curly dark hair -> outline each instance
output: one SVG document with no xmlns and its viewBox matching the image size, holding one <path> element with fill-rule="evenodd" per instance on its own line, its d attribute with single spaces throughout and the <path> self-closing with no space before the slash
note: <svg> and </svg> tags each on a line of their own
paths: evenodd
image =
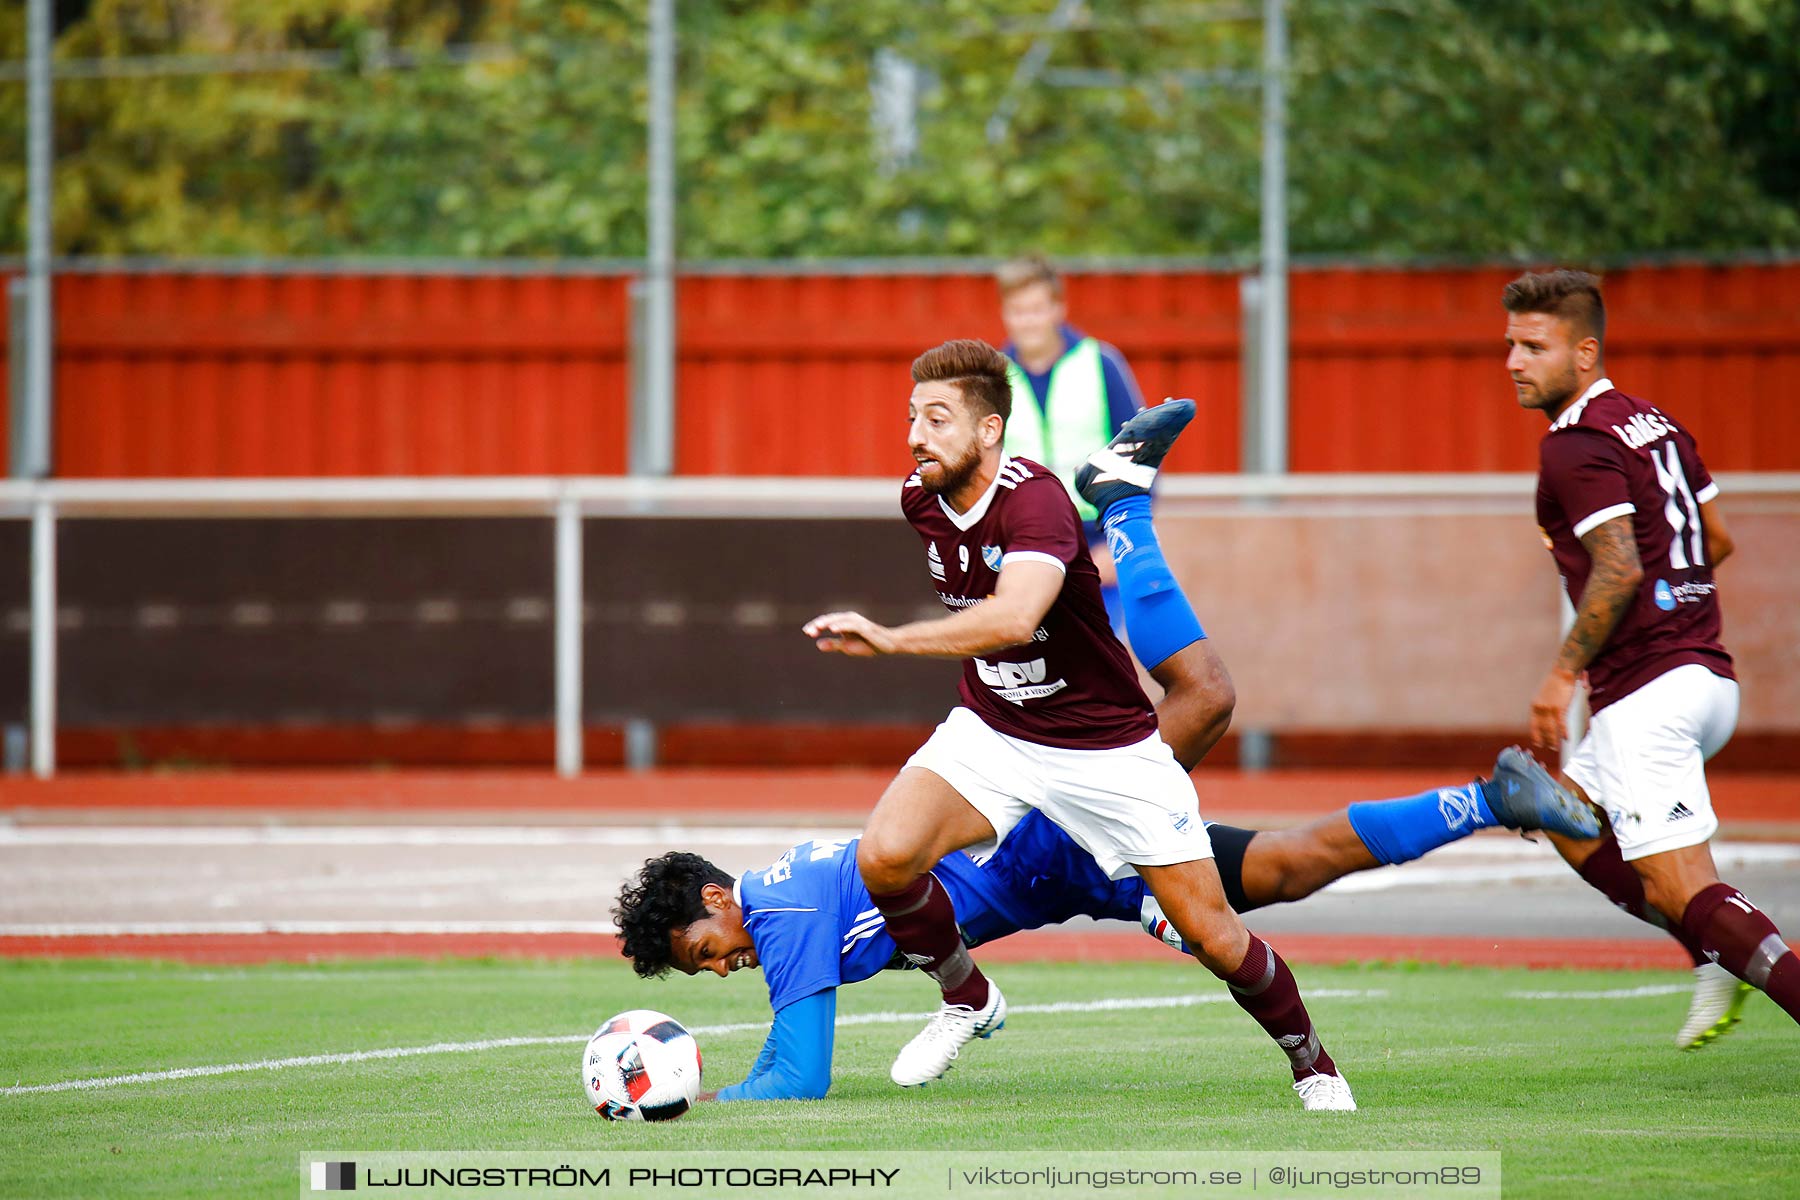
<svg viewBox="0 0 1800 1200">
<path fill-rule="evenodd" d="M 702 856 L 687 852 L 672 852 L 647 861 L 635 879 L 624 884 L 612 914 L 623 952 L 640 978 L 652 978 L 666 974 L 672 965 L 671 934 L 708 916 L 700 894 L 704 885 L 713 883 L 730 890 L 735 879 Z"/>
</svg>

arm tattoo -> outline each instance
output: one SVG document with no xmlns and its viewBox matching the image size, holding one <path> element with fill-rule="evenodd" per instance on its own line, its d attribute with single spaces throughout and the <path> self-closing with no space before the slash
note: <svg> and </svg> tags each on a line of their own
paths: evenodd
<svg viewBox="0 0 1800 1200">
<path fill-rule="evenodd" d="M 1591 559 L 1591 569 L 1576 617 L 1556 662 L 1578 676 L 1599 653 L 1633 601 L 1642 578 L 1642 569 L 1635 542 L 1630 514 L 1608 520 L 1580 538 Z"/>
</svg>

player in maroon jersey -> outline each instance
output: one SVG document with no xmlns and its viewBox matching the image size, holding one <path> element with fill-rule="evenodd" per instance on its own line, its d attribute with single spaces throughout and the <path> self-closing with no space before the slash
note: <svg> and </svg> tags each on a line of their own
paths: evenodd
<svg viewBox="0 0 1800 1200">
<path fill-rule="evenodd" d="M 1286 1053 L 1305 1109 L 1354 1109 L 1351 1091 L 1320 1044 L 1290 969 L 1266 943 L 1250 934 L 1226 901 L 1191 782 L 1161 738 L 1126 651 L 1111 632 L 1092 561 L 1068 492 L 1043 466 L 1003 454 L 1002 442 L 1011 399 L 1004 356 L 982 341 L 952 341 L 926 352 L 914 362 L 908 441 L 917 469 L 902 488 L 902 509 L 920 535 L 930 576 L 950 616 L 888 628 L 856 613 L 826 613 L 804 626 L 821 650 L 859 656 L 902 654 L 965 659 L 959 705 L 895 778 L 870 816 L 858 848 L 857 867 L 899 950 L 938 981 L 945 1002 L 930 1024 L 899 1053 L 891 1077 L 905 1087 L 941 1077 L 967 1042 L 994 1033 L 1005 1022 L 1005 1000 L 963 947 L 950 897 L 929 871 L 947 853 L 1001 840 L 1034 807 L 1068 832 L 1113 879 L 1137 870 L 1187 944 Z M 1152 472 L 1167 448 L 1167 440 L 1141 457 Z"/>
<path fill-rule="evenodd" d="M 1719 880 L 1708 843 L 1716 828 L 1703 763 L 1723 746 L 1735 728 L 1739 695 L 1730 657 L 1721 644 L 1718 588 L 1712 569 L 1733 550 L 1711 480 L 1690 433 L 1654 405 L 1619 391 L 1603 373 L 1604 306 L 1595 276 L 1563 270 L 1522 275 L 1505 288 L 1507 362 L 1520 406 L 1544 412 L 1551 425 L 1541 444 L 1536 513 L 1577 615 L 1530 707 L 1533 742 L 1548 753 L 1559 752 L 1577 680 L 1586 673 L 1593 712 L 1588 732 L 1565 767 L 1565 779 L 1607 814 L 1610 828 L 1595 840 L 1550 836 L 1562 855 L 1586 880 L 1631 914 L 1667 929 L 1692 955 L 1697 979 L 1693 1006 L 1676 1042 L 1685 1049 L 1705 1045 L 1733 1024 L 1751 984 L 1800 1021 L 1800 962 L 1769 918 L 1737 890 Z"/>
</svg>

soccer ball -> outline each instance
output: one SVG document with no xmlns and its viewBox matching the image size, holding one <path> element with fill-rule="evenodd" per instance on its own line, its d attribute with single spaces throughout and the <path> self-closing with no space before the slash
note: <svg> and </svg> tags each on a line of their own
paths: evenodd
<svg viewBox="0 0 1800 1200">
<path fill-rule="evenodd" d="M 695 1039 L 680 1023 L 660 1012 L 639 1009 L 621 1013 L 602 1024 L 584 1049 L 582 1075 L 588 1102 L 607 1120 L 653 1121 L 672 1120 L 684 1114 L 699 1097 L 702 1073 L 701 1056 Z"/>
</svg>

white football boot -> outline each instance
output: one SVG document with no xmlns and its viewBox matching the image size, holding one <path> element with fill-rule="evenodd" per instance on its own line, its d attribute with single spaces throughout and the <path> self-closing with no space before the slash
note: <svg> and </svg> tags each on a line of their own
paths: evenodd
<svg viewBox="0 0 1800 1200">
<path fill-rule="evenodd" d="M 1294 1083 L 1293 1088 L 1298 1094 L 1306 1111 L 1355 1111 L 1357 1106 L 1348 1083 L 1338 1074 L 1312 1074 Z"/>
<path fill-rule="evenodd" d="M 1698 1049 L 1713 1042 L 1726 1033 L 1739 1021 L 1742 1008 L 1751 990 L 1750 986 L 1714 962 L 1694 967 L 1695 984 L 1687 1017 L 1676 1037 L 1676 1045 L 1683 1050 Z"/>
<path fill-rule="evenodd" d="M 921 1086 L 944 1075 L 956 1060 L 962 1047 L 972 1040 L 989 1038 L 1004 1026 L 1008 1007 L 1000 990 L 990 979 L 988 1001 L 979 1009 L 961 1005 L 944 1004 L 924 1029 L 901 1050 L 891 1069 L 891 1080 L 903 1087 Z"/>
</svg>

